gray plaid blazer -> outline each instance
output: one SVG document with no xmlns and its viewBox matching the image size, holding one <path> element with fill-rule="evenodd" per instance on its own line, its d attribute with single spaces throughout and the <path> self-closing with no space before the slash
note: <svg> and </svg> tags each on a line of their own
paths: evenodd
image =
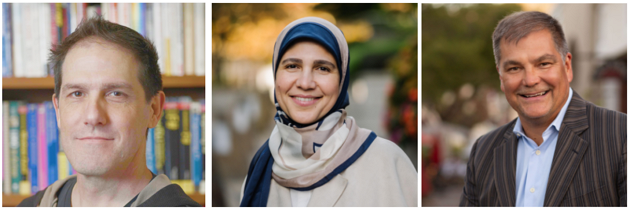
<svg viewBox="0 0 630 210">
<path fill-rule="evenodd" d="M 543 206 L 627 206 L 626 181 L 627 149 L 626 145 L 627 133 L 627 121 L 626 114 L 602 108 L 582 99 L 575 91 L 562 122 L 552 163 Z M 512 132 L 516 119 L 509 123 L 490 132 L 479 138 L 473 145 L 468 164 L 464 188 L 460 201 L 460 206 L 515 206 L 516 200 L 516 190 L 515 183 L 517 148 L 517 136 Z"/>
</svg>

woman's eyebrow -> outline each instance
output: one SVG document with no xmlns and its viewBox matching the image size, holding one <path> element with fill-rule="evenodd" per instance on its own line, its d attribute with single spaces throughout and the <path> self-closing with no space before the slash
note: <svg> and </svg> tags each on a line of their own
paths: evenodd
<svg viewBox="0 0 630 210">
<path fill-rule="evenodd" d="M 300 63 L 301 65 L 302 61 L 303 60 L 296 58 L 288 58 L 284 60 L 280 63 L 283 64 L 284 64 L 288 62 Z"/>
<path fill-rule="evenodd" d="M 314 64 L 323 65 L 329 65 L 333 67 L 334 68 L 336 68 L 336 65 L 331 62 L 324 60 L 316 60 L 315 59 Z"/>
</svg>

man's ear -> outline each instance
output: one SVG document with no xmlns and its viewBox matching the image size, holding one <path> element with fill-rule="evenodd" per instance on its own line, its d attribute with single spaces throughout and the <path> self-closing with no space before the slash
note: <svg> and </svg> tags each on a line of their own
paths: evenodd
<svg viewBox="0 0 630 210">
<path fill-rule="evenodd" d="M 500 87 L 503 92 L 505 92 L 504 89 L 502 78 L 501 73 L 498 66 L 495 66 L 495 68 L 496 68 L 499 75 L 500 83 Z"/>
<path fill-rule="evenodd" d="M 571 61 L 572 59 L 572 54 L 569 52 L 567 52 L 567 55 L 565 57 L 565 63 L 567 78 L 569 83 L 571 82 L 573 78 L 572 65 Z"/>
<path fill-rule="evenodd" d="M 148 127 L 152 128 L 156 126 L 163 113 L 163 109 L 165 101 L 165 95 L 163 91 L 159 91 L 157 94 L 152 97 L 150 106 L 151 116 Z"/>
<path fill-rule="evenodd" d="M 55 110 L 57 123 L 58 129 L 60 129 L 60 125 L 61 125 L 60 121 L 59 106 L 59 102 L 55 94 L 52 95 L 52 100 L 54 107 Z"/>
</svg>

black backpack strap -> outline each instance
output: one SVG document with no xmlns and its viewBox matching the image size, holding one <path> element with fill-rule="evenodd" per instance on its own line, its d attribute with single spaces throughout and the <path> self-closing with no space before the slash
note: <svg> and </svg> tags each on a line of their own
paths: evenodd
<svg viewBox="0 0 630 210">
<path fill-rule="evenodd" d="M 19 206 L 17 207 L 37 207 L 40 203 L 42 199 L 47 188 L 38 192 L 34 195 L 25 199 L 17 205 Z"/>
</svg>

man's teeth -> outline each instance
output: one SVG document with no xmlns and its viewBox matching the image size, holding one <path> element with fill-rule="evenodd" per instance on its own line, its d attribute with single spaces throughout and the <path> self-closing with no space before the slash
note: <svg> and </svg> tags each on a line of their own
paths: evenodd
<svg viewBox="0 0 630 210">
<path fill-rule="evenodd" d="M 534 97 L 543 95 L 548 92 L 546 91 L 542 92 L 541 92 L 537 94 L 529 95 L 525 95 L 525 97 L 529 98 L 530 97 Z"/>
<path fill-rule="evenodd" d="M 302 102 L 308 102 L 313 100 L 315 98 L 307 98 L 295 97 L 296 99 Z"/>
</svg>

